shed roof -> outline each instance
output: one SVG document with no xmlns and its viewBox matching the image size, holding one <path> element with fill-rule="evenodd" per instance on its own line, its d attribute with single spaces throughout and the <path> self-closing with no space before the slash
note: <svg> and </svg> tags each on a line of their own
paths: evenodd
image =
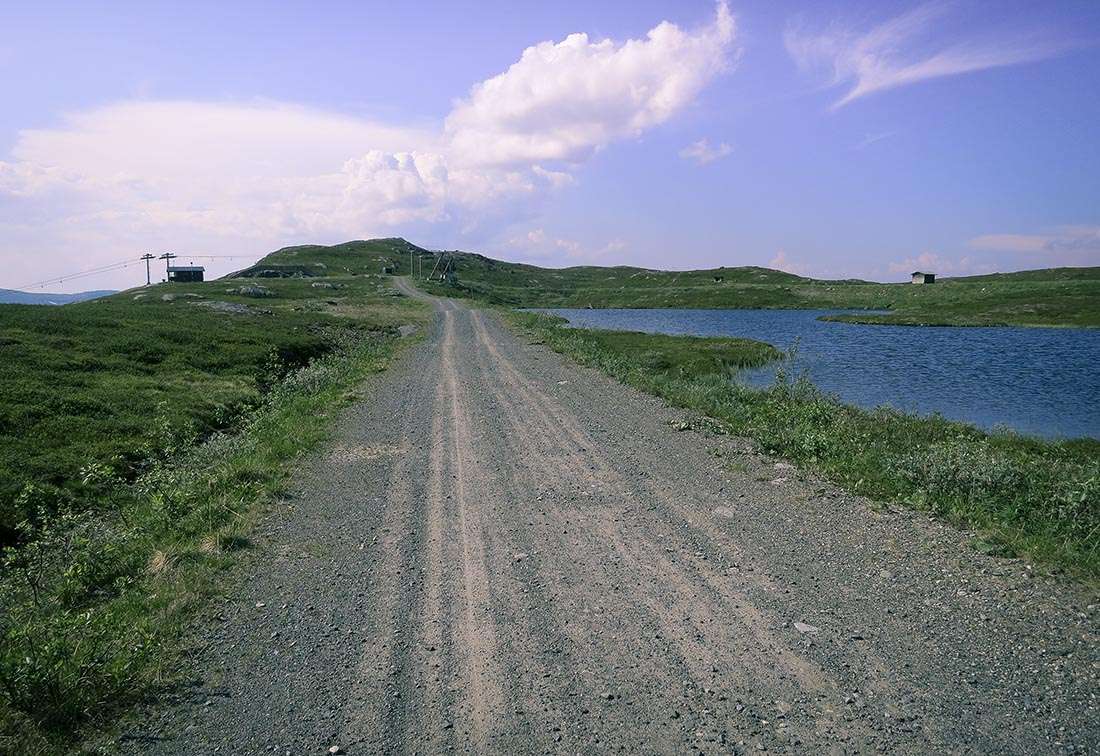
<svg viewBox="0 0 1100 756">
<path fill-rule="evenodd" d="M 187 271 L 204 271 L 204 266 L 168 266 L 168 272 Z"/>
</svg>

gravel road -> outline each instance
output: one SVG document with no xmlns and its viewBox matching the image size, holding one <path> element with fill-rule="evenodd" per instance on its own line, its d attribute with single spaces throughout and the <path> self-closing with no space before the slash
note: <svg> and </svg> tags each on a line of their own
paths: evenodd
<svg viewBox="0 0 1100 756">
<path fill-rule="evenodd" d="M 969 547 L 967 534 L 908 511 L 886 511 L 753 450 L 745 440 L 682 428 L 694 419 L 513 335 L 492 314 L 436 299 L 437 317 L 425 342 L 366 388 L 366 398 L 342 417 L 335 446 L 302 469 L 291 495 L 266 517 L 236 587 L 202 632 L 192 660 L 194 683 L 129 725 L 118 741 L 123 753 L 324 754 L 335 746 L 349 754 L 458 751 L 510 753 L 685 752 L 1084 752 L 1100 750 L 1096 592 L 1034 571 L 1023 562 L 986 556 Z"/>
</svg>

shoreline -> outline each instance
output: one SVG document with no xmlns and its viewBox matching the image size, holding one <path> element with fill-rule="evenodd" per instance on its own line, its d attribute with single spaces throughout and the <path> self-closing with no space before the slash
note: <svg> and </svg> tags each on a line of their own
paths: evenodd
<svg viewBox="0 0 1100 756">
<path fill-rule="evenodd" d="M 677 406 L 698 411 L 722 424 L 732 434 L 748 437 L 767 452 L 784 457 L 831 480 L 847 490 L 877 500 L 929 512 L 957 526 L 977 529 L 982 535 L 981 549 L 993 553 L 1024 556 L 1095 584 L 1100 578 L 1100 548 L 1095 535 L 1100 531 L 1100 441 L 1088 438 L 1053 441 L 1012 433 L 989 433 L 969 424 L 886 409 L 867 410 L 840 402 L 806 382 L 784 380 L 769 388 L 749 388 L 712 373 L 669 372 L 647 366 L 616 342 L 616 331 L 600 331 L 563 325 L 543 315 L 513 311 L 509 323 L 541 338 L 551 349 Z"/>
</svg>

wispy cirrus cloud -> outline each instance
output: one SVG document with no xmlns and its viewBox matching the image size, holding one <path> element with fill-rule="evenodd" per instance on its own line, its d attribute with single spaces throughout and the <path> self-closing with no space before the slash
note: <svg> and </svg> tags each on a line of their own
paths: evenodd
<svg viewBox="0 0 1100 756">
<path fill-rule="evenodd" d="M 1043 233 L 1031 234 L 1017 234 L 1011 233 L 982 235 L 969 240 L 968 246 L 977 250 L 1014 253 L 1026 255 L 1052 255 L 1057 261 L 1078 260 L 1083 263 L 1094 264 L 1100 263 L 1100 226 L 1080 225 L 1070 225 L 1056 228 Z"/>
<path fill-rule="evenodd" d="M 715 146 L 711 146 L 708 139 L 703 138 L 687 146 L 679 152 L 679 156 L 684 159 L 694 161 L 698 166 L 706 165 L 728 156 L 732 153 L 732 148 L 727 142 L 722 142 Z"/>
<path fill-rule="evenodd" d="M 888 139 L 896 135 L 897 132 L 891 131 L 886 132 L 870 133 L 854 145 L 852 149 L 856 151 L 863 150 L 878 142 Z"/>
<path fill-rule="evenodd" d="M 943 42 L 944 22 L 954 5 L 946 2 L 929 2 L 862 32 L 835 23 L 820 31 L 808 31 L 803 24 L 791 25 L 785 35 L 786 48 L 801 70 L 825 76 L 823 86 L 848 89 L 844 95 L 832 104 L 832 109 L 838 109 L 862 97 L 927 80 L 1036 61 L 1055 56 L 1069 48 L 1069 44 L 1034 31 L 993 33 L 981 29 Z"/>
<path fill-rule="evenodd" d="M 159 248 L 259 251 L 298 241 L 332 241 L 393 233 L 451 238 L 478 228 L 497 228 L 530 216 L 540 197 L 571 186 L 577 170 L 593 153 L 617 141 L 635 137 L 683 112 L 715 76 L 728 69 L 736 54 L 734 20 L 724 0 L 718 0 L 711 21 L 691 30 L 663 21 L 641 39 L 595 40 L 582 33 L 528 47 L 506 71 L 477 84 L 439 122 L 416 125 L 396 124 L 281 103 L 140 100 L 113 103 L 65 116 L 56 127 L 21 131 L 7 160 L 0 160 L 0 230 L 23 251 L 6 270 L 18 279 L 40 278 L 116 257 L 124 250 Z M 36 233 L 16 232 L 32 216 Z M 577 250 L 555 246 L 564 257 Z"/>
</svg>

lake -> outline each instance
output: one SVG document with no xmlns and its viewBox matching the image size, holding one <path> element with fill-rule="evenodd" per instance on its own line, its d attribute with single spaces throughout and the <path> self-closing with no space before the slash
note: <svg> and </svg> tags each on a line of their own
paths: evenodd
<svg viewBox="0 0 1100 756">
<path fill-rule="evenodd" d="M 937 413 L 987 429 L 1003 425 L 1020 432 L 1049 438 L 1100 437 L 1100 329 L 993 328 L 872 326 L 820 321 L 817 317 L 837 311 L 791 310 L 555 309 L 545 311 L 565 317 L 573 326 L 670 334 L 743 337 L 765 341 L 785 350 L 797 344 L 796 355 L 786 368 L 791 375 L 806 374 L 819 388 L 839 396 L 845 402 L 869 408 L 884 405 L 919 414 Z M 754 386 L 768 385 L 776 375 L 774 367 L 742 371 L 739 377 Z"/>
</svg>

